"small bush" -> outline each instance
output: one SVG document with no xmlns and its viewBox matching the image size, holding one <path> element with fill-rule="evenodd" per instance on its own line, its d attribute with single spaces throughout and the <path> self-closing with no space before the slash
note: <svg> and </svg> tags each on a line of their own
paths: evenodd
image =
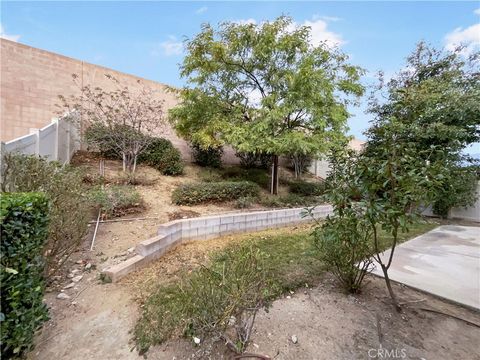
<svg viewBox="0 0 480 360">
<path fill-rule="evenodd" d="M 318 251 L 319 259 L 328 266 L 330 270 L 337 278 L 348 292 L 355 293 L 360 290 L 365 275 L 372 270 L 372 262 L 371 258 L 374 253 L 370 247 L 371 227 L 367 226 L 365 218 L 362 213 L 352 208 L 346 208 L 342 212 L 338 212 L 333 216 L 329 216 L 323 225 L 316 228 L 314 232 L 314 243 Z"/>
<path fill-rule="evenodd" d="M 223 179 L 231 181 L 248 181 L 253 182 L 257 184 L 264 189 L 268 189 L 270 184 L 270 177 L 268 173 L 263 169 L 255 168 L 249 169 L 245 169 L 238 167 L 233 166 L 231 167 L 226 167 L 223 169 L 221 169 L 221 174 Z"/>
<path fill-rule="evenodd" d="M 222 166 L 222 162 L 223 148 L 219 147 L 213 148 L 214 147 L 204 148 L 197 144 L 193 144 L 191 145 L 194 162 L 198 165 L 204 167 L 220 168 Z"/>
<path fill-rule="evenodd" d="M 242 168 L 237 166 L 229 166 L 221 169 L 217 169 L 209 168 L 203 169 L 200 173 L 200 180 L 206 182 L 233 181 L 248 181 L 253 182 L 257 184 L 264 189 L 268 189 L 270 183 L 270 179 L 269 175 L 265 170 L 257 168 L 247 169 Z"/>
<path fill-rule="evenodd" d="M 108 135 L 110 130 L 106 126 L 99 123 L 96 123 L 91 125 L 85 130 L 84 135 L 84 139 L 88 146 L 94 150 L 98 151 L 102 156 L 107 159 L 118 160 L 122 159 L 117 146 L 114 138 Z"/>
<path fill-rule="evenodd" d="M 325 190 L 325 186 L 323 182 L 310 182 L 299 180 L 291 181 L 288 184 L 290 192 L 296 194 L 303 196 L 319 196 L 323 194 Z"/>
<path fill-rule="evenodd" d="M 6 359 L 19 358 L 32 347 L 34 334 L 41 324 L 48 319 L 48 313 L 43 301 L 44 286 L 43 273 L 45 264 L 42 258 L 42 253 L 48 233 L 48 202 L 44 194 L 32 193 L 15 193 L 9 194 L 3 193 L 0 200 L 0 215 L 2 240 L 0 244 L 0 285 L 2 300 L 0 304 L 0 320 L 1 356 Z"/>
<path fill-rule="evenodd" d="M 3 158 L 3 168 L 1 180 L 2 191 L 13 192 L 45 192 L 50 203 L 49 218 L 50 218 L 48 239 L 45 245 L 44 251 L 47 263 L 45 268 L 47 276 L 53 275 L 77 248 L 84 238 L 88 231 L 88 222 L 91 216 L 86 190 L 83 181 L 84 177 L 80 169 L 69 166 L 62 166 L 56 162 L 48 162 L 45 158 L 15 154 L 5 154 Z"/>
<path fill-rule="evenodd" d="M 224 169 L 205 168 L 200 170 L 199 175 L 199 180 L 203 182 L 219 182 L 225 180 L 222 173 L 220 171 Z"/>
<path fill-rule="evenodd" d="M 139 156 L 139 161 L 146 163 L 146 164 L 155 168 L 160 171 L 164 175 L 181 175 L 183 172 L 184 165 L 182 160 L 180 151 L 174 147 L 170 140 L 159 138 L 155 138 Z"/>
<path fill-rule="evenodd" d="M 143 201 L 140 194 L 131 186 L 114 185 L 112 186 L 108 186 L 103 189 L 100 187 L 96 187 L 89 192 L 89 197 L 92 204 L 97 208 L 101 209 L 104 214 L 108 217 L 116 217 L 143 211 L 144 208 Z"/>
<path fill-rule="evenodd" d="M 178 187 L 172 194 L 172 199 L 175 204 L 180 205 L 193 205 L 208 202 L 221 202 L 238 199 L 238 198 L 248 196 L 257 197 L 259 193 L 259 187 L 254 183 L 245 181 L 233 182 L 226 182 L 198 183 L 186 184 Z"/>
<path fill-rule="evenodd" d="M 310 155 L 302 154 L 294 154 L 290 156 L 291 164 L 290 168 L 295 171 L 295 177 L 298 178 L 304 173 L 307 172 L 307 171 L 311 164 L 313 160 L 311 156 Z"/>
<path fill-rule="evenodd" d="M 256 199 L 256 198 L 248 196 L 244 197 L 241 197 L 236 200 L 234 204 L 234 207 L 240 209 L 248 208 L 252 206 L 254 203 Z"/>
<path fill-rule="evenodd" d="M 147 351 L 150 345 L 159 344 L 176 334 L 182 334 L 186 336 L 196 336 L 203 340 L 208 336 L 221 337 L 234 352 L 242 353 L 247 346 L 254 324 L 255 316 L 259 309 L 267 305 L 267 301 L 272 295 L 269 291 L 268 276 L 263 263 L 266 256 L 257 249 L 249 247 L 241 247 L 224 251 L 210 266 L 203 266 L 197 270 L 189 277 L 185 277 L 180 285 L 174 286 L 164 286 L 146 302 L 141 320 L 135 328 L 135 337 L 140 353 Z"/>
<path fill-rule="evenodd" d="M 245 168 L 261 168 L 266 169 L 271 165 L 272 157 L 271 155 L 257 152 L 258 153 L 248 152 L 236 152 L 236 156 L 240 159 L 240 165 Z"/>
<path fill-rule="evenodd" d="M 257 166 L 258 160 L 259 155 L 257 153 L 249 152 L 245 152 L 237 151 L 236 154 L 240 161 L 240 165 L 243 167 L 248 168 L 252 168 Z"/>
</svg>

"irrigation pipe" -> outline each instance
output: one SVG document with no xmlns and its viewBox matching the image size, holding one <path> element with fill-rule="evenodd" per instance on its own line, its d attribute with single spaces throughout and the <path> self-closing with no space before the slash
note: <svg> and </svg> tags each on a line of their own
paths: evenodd
<svg viewBox="0 0 480 360">
<path fill-rule="evenodd" d="M 99 209 L 98 215 L 96 223 L 95 231 L 94 232 L 93 237 L 90 248 L 90 251 L 94 250 L 93 249 L 94 244 L 96 236 L 100 221 L 101 209 Z"/>
</svg>

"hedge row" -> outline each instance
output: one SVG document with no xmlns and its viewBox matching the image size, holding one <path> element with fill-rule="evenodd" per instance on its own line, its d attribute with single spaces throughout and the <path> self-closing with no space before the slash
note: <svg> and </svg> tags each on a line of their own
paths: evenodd
<svg viewBox="0 0 480 360">
<path fill-rule="evenodd" d="M 2 300 L 0 304 L 1 357 L 7 359 L 20 357 L 32 347 L 34 333 L 44 321 L 48 319 L 47 307 L 42 302 L 44 290 L 44 282 L 43 278 L 44 262 L 41 255 L 48 232 L 48 203 L 44 195 L 37 193 L 2 193 L 0 204 L 0 215 L 2 240 L 0 247 L 1 262 L 0 271 L 0 284 Z"/>
<path fill-rule="evenodd" d="M 179 186 L 172 194 L 172 199 L 175 204 L 180 205 L 192 205 L 207 202 L 220 202 L 227 201 L 249 196 L 252 197 L 257 197 L 259 193 L 259 188 L 257 184 L 245 181 L 232 182 L 225 181 L 221 182 L 199 183 L 186 184 Z"/>
</svg>

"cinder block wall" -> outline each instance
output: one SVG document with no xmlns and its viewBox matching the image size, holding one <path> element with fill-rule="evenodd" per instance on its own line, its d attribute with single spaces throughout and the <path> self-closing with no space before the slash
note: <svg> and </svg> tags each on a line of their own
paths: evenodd
<svg viewBox="0 0 480 360">
<path fill-rule="evenodd" d="M 29 134 L 32 128 L 40 129 L 49 124 L 52 118 L 57 116 L 58 95 L 67 96 L 80 93 L 79 89 L 72 80 L 72 74 L 78 74 L 80 84 L 108 88 L 112 85 L 105 77 L 105 73 L 114 76 L 123 84 L 134 90 L 138 85 L 137 80 L 150 87 L 155 91 L 159 99 L 164 101 L 166 111 L 177 104 L 178 100 L 174 94 L 167 91 L 167 86 L 163 84 L 82 61 L 15 42 L 0 38 L 0 53 L 1 57 L 0 66 L 0 95 L 1 101 L 0 124 L 0 140 L 5 142 Z M 169 139 L 181 152 L 184 160 L 191 161 L 191 152 L 187 143 L 176 135 L 169 126 L 164 134 L 157 134 Z M 224 158 L 224 163 L 238 163 L 238 158 L 236 158 L 232 149 L 225 149 Z"/>
<path fill-rule="evenodd" d="M 160 225 L 156 236 L 137 244 L 135 249 L 136 255 L 126 261 L 102 270 L 114 283 L 129 273 L 145 266 L 150 262 L 162 256 L 171 248 L 183 242 L 198 240 L 206 240 L 236 233 L 253 232 L 270 228 L 283 227 L 313 220 L 310 216 L 303 216 L 304 208 L 296 208 L 292 209 L 285 209 L 251 212 L 233 213 L 197 218 L 177 220 Z M 317 206 L 312 211 L 312 216 L 317 219 L 323 219 L 332 212 L 332 205 Z"/>
</svg>

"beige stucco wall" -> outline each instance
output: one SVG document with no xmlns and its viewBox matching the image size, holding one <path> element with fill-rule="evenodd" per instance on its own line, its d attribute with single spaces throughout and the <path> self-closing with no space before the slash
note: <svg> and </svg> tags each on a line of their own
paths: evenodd
<svg viewBox="0 0 480 360">
<path fill-rule="evenodd" d="M 83 84 L 107 88 L 112 85 L 109 80 L 105 78 L 105 74 L 113 75 L 122 83 L 133 89 L 138 86 L 137 80 L 141 80 L 143 84 L 152 88 L 160 99 L 164 101 L 166 111 L 177 103 L 175 95 L 167 90 L 164 84 L 141 78 L 89 63 L 0 38 L 1 49 L 0 56 L 0 84 L 1 109 L 0 118 L 0 133 L 2 141 L 8 141 L 21 136 L 29 134 L 31 128 L 41 128 L 50 123 L 52 118 L 57 116 L 58 95 L 66 96 L 79 93 L 81 89 L 72 81 L 72 74 L 76 73 Z M 170 139 L 176 147 L 180 149 L 185 159 L 190 161 L 190 150 L 186 142 L 176 136 L 170 127 L 165 134 L 160 134 Z M 231 152 L 227 151 L 226 160 L 234 161 Z"/>
</svg>

